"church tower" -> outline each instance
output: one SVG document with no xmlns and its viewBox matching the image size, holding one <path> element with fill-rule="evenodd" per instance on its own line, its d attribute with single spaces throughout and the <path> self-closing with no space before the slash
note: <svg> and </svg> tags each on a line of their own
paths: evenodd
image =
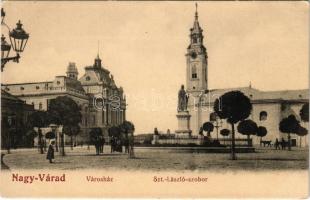
<svg viewBox="0 0 310 200">
<path fill-rule="evenodd" d="M 197 2 L 196 5 L 196 9 L 194 22 L 193 26 L 190 30 L 190 44 L 187 49 L 186 60 L 187 60 L 186 83 L 186 89 L 188 93 L 192 93 L 194 94 L 203 92 L 208 89 L 207 78 L 208 73 L 207 72 L 208 63 L 207 60 L 208 58 L 206 49 L 203 44 L 203 40 L 204 38 L 202 33 L 203 31 L 199 25 L 197 7 Z"/>
</svg>

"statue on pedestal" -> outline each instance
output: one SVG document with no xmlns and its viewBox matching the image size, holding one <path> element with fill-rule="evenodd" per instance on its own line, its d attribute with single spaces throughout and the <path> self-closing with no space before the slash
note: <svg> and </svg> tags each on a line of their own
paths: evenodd
<svg viewBox="0 0 310 200">
<path fill-rule="evenodd" d="M 181 88 L 178 93 L 178 111 L 187 111 L 188 95 L 187 95 L 185 90 L 184 89 L 184 85 L 181 85 Z"/>
</svg>

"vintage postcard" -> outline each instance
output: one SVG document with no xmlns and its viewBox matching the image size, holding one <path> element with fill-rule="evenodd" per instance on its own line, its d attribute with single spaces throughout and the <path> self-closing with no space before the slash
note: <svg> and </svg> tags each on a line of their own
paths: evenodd
<svg viewBox="0 0 310 200">
<path fill-rule="evenodd" d="M 309 139 L 309 3 L 305 1 L 284 2 L 262 1 L 241 2 L 227 1 L 137 1 L 3 1 L 1 8 L 1 168 L 0 191 L 2 197 L 61 197 L 146 198 L 308 198 Z"/>
</svg>

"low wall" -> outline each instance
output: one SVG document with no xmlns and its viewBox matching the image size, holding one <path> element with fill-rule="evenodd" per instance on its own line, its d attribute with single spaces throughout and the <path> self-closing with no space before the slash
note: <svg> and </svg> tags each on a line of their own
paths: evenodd
<svg viewBox="0 0 310 200">
<path fill-rule="evenodd" d="M 162 152 L 181 153 L 230 153 L 231 150 L 230 147 L 157 147 L 152 146 L 148 147 L 135 147 L 135 151 L 147 151 Z M 235 147 L 236 153 L 253 153 L 255 152 L 255 148 L 253 147 Z"/>
</svg>

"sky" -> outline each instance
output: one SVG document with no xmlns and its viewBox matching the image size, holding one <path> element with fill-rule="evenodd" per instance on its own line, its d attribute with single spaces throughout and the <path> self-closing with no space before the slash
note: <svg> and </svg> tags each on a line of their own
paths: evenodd
<svg viewBox="0 0 310 200">
<path fill-rule="evenodd" d="M 195 7 L 195 2 L 117 2 L 113 1 L 103 2 L 98 1 L 88 2 L 82 2 L 74 1 L 70 2 L 56 1 L 32 2 L 11 1 L 2 3 L 6 13 L 5 22 L 12 28 L 20 18 L 24 25 L 24 29 L 30 34 L 30 38 L 18 64 L 11 62 L 6 65 L 1 77 L 3 83 L 15 83 L 53 80 L 56 75 L 64 75 L 69 62 L 75 62 L 81 77 L 84 72 L 84 66 L 92 65 L 97 54 L 99 40 L 99 53 L 104 66 L 113 74 L 117 85 L 123 87 L 127 98 L 127 119 L 135 123 L 136 133 L 151 133 L 155 127 L 164 132 L 169 128 L 173 133 L 177 128 L 176 110 L 177 106 L 177 93 L 181 84 L 185 84 L 186 49 L 189 44 L 189 29 L 193 26 Z M 204 31 L 204 43 L 208 52 L 208 81 L 209 89 L 240 87 L 249 86 L 250 82 L 253 87 L 260 90 L 274 90 L 303 89 L 308 88 L 309 44 L 309 29 L 308 2 L 211 2 L 198 2 L 198 11 L 200 25 Z M 7 30 L 2 27 L 2 33 L 7 36 Z"/>
</svg>

